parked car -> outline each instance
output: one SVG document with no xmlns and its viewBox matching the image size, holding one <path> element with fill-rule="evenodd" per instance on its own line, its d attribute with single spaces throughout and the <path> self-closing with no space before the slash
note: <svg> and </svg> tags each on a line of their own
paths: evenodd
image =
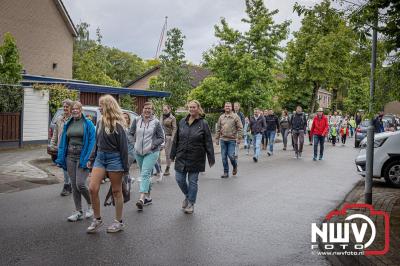
<svg viewBox="0 0 400 266">
<path fill-rule="evenodd" d="M 361 122 L 356 129 L 355 134 L 355 147 L 357 148 L 359 147 L 361 142 L 367 135 L 367 130 L 370 122 L 369 120 L 365 120 Z M 393 127 L 391 127 L 388 121 L 383 119 L 382 119 L 385 132 L 390 131 L 395 131 Z"/>
<path fill-rule="evenodd" d="M 58 118 L 62 115 L 63 115 L 63 108 L 59 108 L 53 117 L 50 123 L 48 131 L 48 143 L 47 152 L 51 157 L 53 161 L 55 161 L 57 157 L 57 150 L 51 149 L 49 144 L 51 139 L 53 135 L 55 124 Z M 98 107 L 94 106 L 83 106 L 82 108 L 83 114 L 87 117 L 91 119 L 95 126 L 97 125 L 101 118 L 101 114 Z M 129 110 L 122 109 L 123 113 L 128 113 L 130 116 L 132 122 L 134 118 L 138 116 L 139 115 L 134 112 Z"/>
<path fill-rule="evenodd" d="M 374 138 L 374 148 L 373 171 L 373 178 L 384 178 L 387 184 L 395 187 L 400 188 L 400 131 L 396 131 L 394 132 L 385 132 L 376 134 Z M 363 176 L 365 176 L 366 164 L 366 156 L 367 138 L 364 138 L 360 144 L 361 149 L 358 156 L 355 160 L 356 167 L 358 172 Z"/>
<path fill-rule="evenodd" d="M 364 120 L 358 125 L 355 131 L 355 147 L 358 148 L 361 142 L 367 135 L 367 129 L 370 123 L 370 121 L 368 120 Z"/>
</svg>

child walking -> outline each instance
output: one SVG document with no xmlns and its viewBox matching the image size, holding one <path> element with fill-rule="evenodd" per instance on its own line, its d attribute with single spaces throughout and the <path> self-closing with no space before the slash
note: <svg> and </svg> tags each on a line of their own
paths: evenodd
<svg viewBox="0 0 400 266">
<path fill-rule="evenodd" d="M 347 122 L 343 122 L 341 126 L 340 133 L 342 145 L 345 145 L 347 136 L 349 135 L 349 131 L 348 129 Z"/>
<path fill-rule="evenodd" d="M 330 133 L 332 144 L 332 146 L 335 146 L 336 142 L 337 132 L 337 128 L 335 123 L 334 125 L 330 127 Z"/>
</svg>

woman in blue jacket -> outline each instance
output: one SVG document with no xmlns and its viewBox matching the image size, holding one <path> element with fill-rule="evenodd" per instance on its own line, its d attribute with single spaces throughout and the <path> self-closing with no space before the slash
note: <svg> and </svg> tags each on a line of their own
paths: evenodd
<svg viewBox="0 0 400 266">
<path fill-rule="evenodd" d="M 67 171 L 71 179 L 72 191 L 75 207 L 75 212 L 67 218 L 68 221 L 73 222 L 92 217 L 93 213 L 90 196 L 86 183 L 89 171 L 87 164 L 92 150 L 95 144 L 95 128 L 92 122 L 82 114 L 82 104 L 77 101 L 72 104 L 72 117 L 65 123 L 58 152 L 58 156 L 56 162 L 62 168 Z M 88 207 L 84 214 L 82 209 L 81 198 L 83 196 L 87 202 Z"/>
</svg>

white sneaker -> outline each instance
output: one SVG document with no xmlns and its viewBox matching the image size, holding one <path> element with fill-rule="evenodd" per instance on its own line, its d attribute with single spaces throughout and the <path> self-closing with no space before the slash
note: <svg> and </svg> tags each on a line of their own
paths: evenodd
<svg viewBox="0 0 400 266">
<path fill-rule="evenodd" d="M 125 227 L 126 226 L 122 223 L 116 220 L 107 228 L 107 233 L 115 233 L 121 231 L 123 231 Z"/>
<path fill-rule="evenodd" d="M 98 229 L 103 225 L 103 221 L 101 220 L 97 220 L 99 219 L 94 218 L 92 221 L 91 225 L 87 228 L 87 233 L 93 233 L 97 232 Z"/>
<path fill-rule="evenodd" d="M 80 211 L 75 211 L 72 215 L 67 218 L 68 221 L 71 222 L 75 222 L 81 220 L 83 220 L 83 213 L 79 212 Z"/>
<path fill-rule="evenodd" d="M 156 182 L 162 182 L 163 178 L 163 172 L 159 172 L 161 173 L 157 175 Z"/>
<path fill-rule="evenodd" d="M 92 208 L 91 207 L 89 208 L 85 211 L 85 218 L 87 219 L 93 217 L 94 213 Z"/>
</svg>

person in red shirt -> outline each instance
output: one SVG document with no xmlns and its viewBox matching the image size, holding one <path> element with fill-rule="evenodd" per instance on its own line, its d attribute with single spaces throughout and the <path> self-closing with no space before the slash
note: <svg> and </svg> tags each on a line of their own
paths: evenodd
<svg viewBox="0 0 400 266">
<path fill-rule="evenodd" d="M 317 160 L 318 148 L 318 142 L 320 145 L 319 161 L 323 159 L 324 145 L 324 141 L 326 136 L 328 132 L 329 124 L 328 126 L 328 121 L 326 117 L 323 113 L 323 108 L 319 108 L 316 115 L 313 120 L 311 129 L 310 134 L 313 138 L 314 152 L 313 160 L 315 161 Z"/>
</svg>

